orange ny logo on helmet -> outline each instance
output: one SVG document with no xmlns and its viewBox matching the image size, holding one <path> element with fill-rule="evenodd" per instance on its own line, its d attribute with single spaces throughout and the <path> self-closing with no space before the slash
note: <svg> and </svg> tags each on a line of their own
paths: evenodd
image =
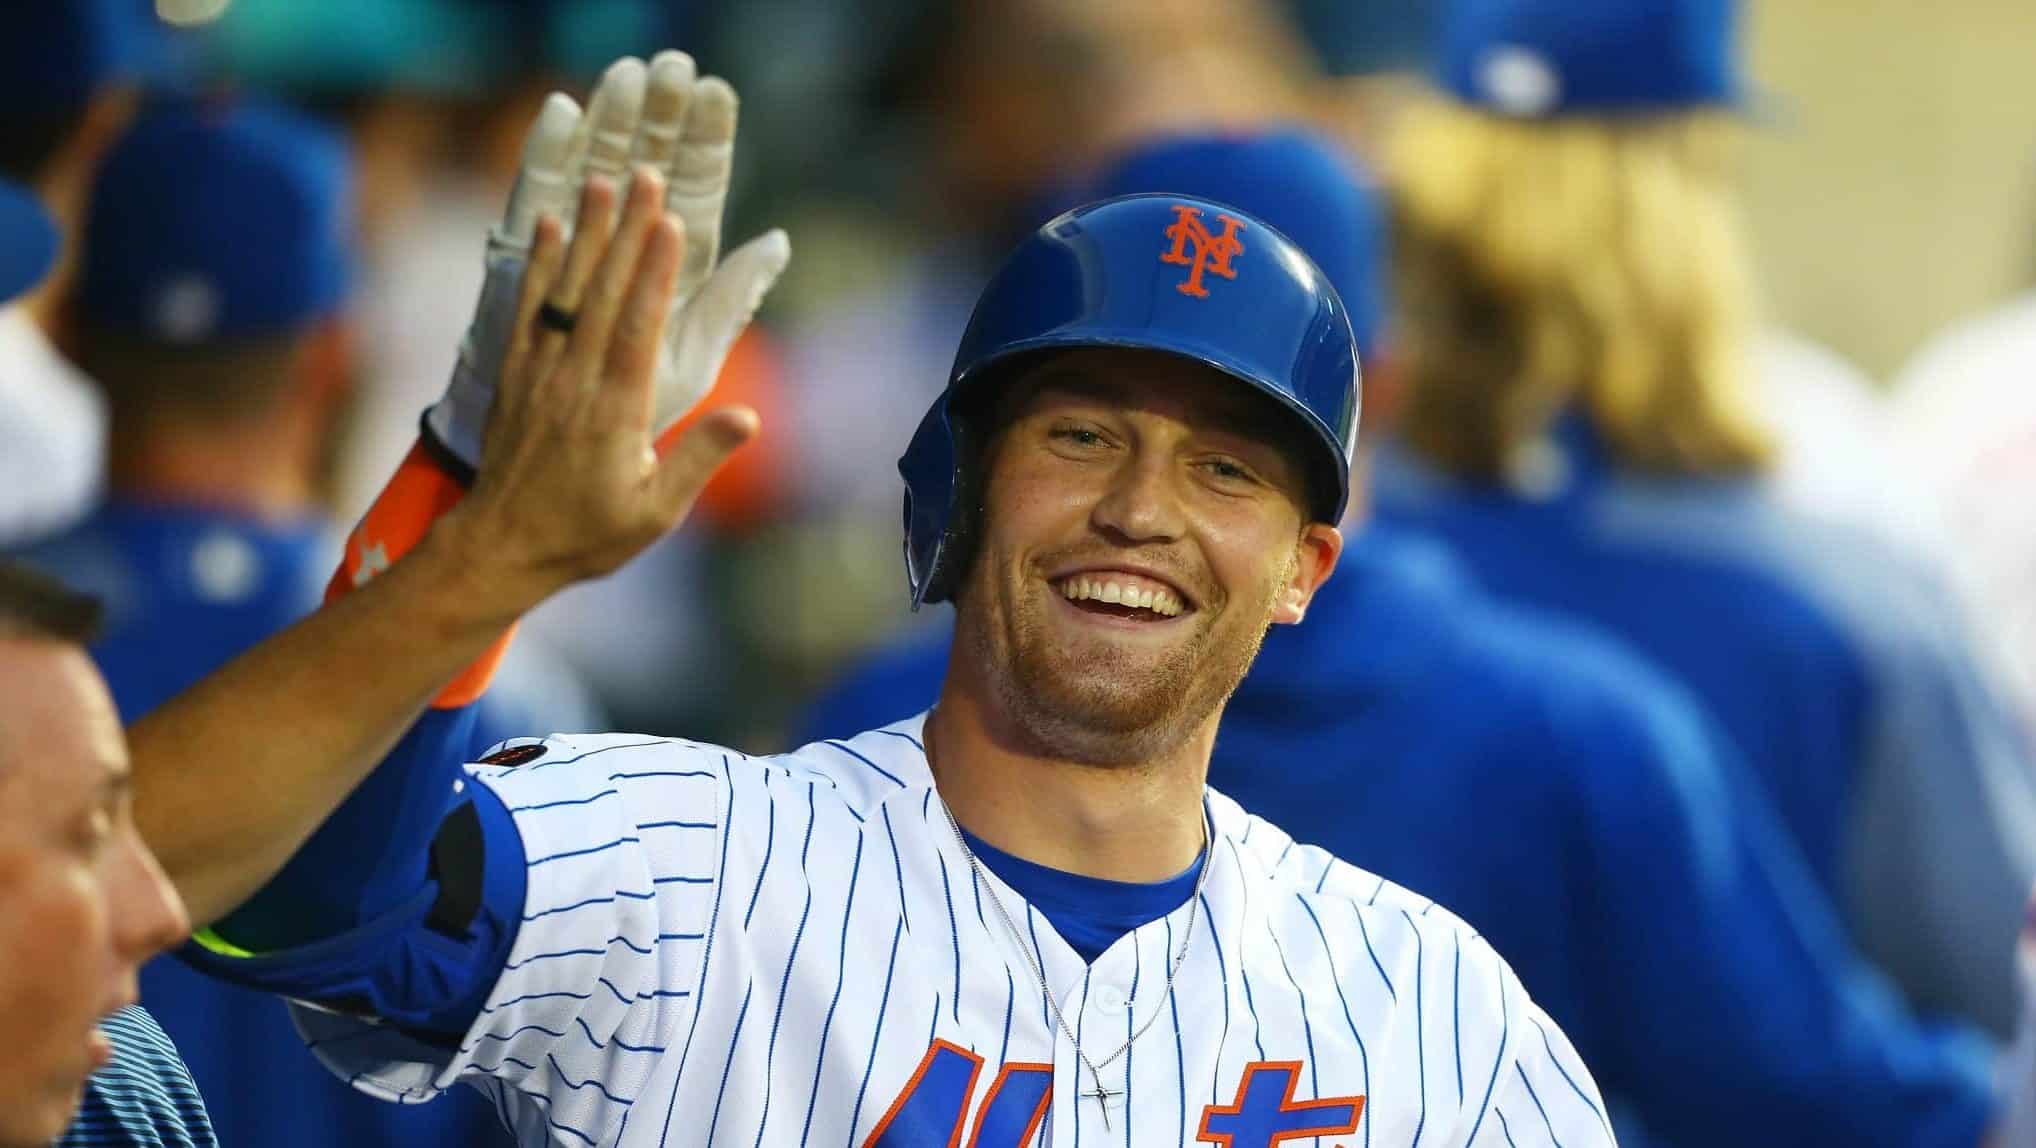
<svg viewBox="0 0 2036 1148">
<path fill-rule="evenodd" d="M 1177 219 L 1165 230 L 1165 236 L 1172 244 L 1171 249 L 1159 257 L 1163 263 L 1191 268 L 1188 278 L 1176 287 L 1181 293 L 1205 299 L 1209 293 L 1202 283 L 1204 271 L 1229 279 L 1237 278 L 1230 261 L 1245 250 L 1236 237 L 1242 226 L 1241 220 L 1220 213 L 1217 218 L 1224 227 L 1219 235 L 1212 234 L 1202 221 L 1200 209 L 1183 204 L 1172 207 Z M 1191 244 L 1193 249 L 1192 257 L 1187 252 Z"/>
</svg>

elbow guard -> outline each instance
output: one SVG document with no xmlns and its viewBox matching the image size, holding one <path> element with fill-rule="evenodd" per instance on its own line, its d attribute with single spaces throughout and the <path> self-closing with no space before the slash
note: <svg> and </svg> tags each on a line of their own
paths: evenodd
<svg viewBox="0 0 2036 1148">
<path fill-rule="evenodd" d="M 520 839 L 507 809 L 488 787 L 469 781 L 466 800 L 446 816 L 432 845 L 429 877 L 405 900 L 360 926 L 302 946 L 271 952 L 255 952 L 234 944 L 231 936 L 206 929 L 178 952 L 181 960 L 221 980 L 356 1015 L 377 1018 L 436 1042 L 457 1042 L 478 1014 L 513 946 L 523 911 L 525 868 Z"/>
</svg>

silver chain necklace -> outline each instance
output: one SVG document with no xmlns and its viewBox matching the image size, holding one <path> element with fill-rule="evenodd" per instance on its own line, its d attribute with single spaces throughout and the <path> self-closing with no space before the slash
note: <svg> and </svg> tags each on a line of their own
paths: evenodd
<svg viewBox="0 0 2036 1148">
<path fill-rule="evenodd" d="M 1111 1099 L 1125 1095 L 1125 1089 L 1106 1089 L 1101 1079 L 1101 1070 L 1122 1056 L 1155 1022 L 1172 992 L 1175 979 L 1191 943 L 1213 854 L 1213 831 L 1204 807 L 1204 840 L 1200 870 L 1190 900 L 1190 914 L 1178 949 L 1168 969 L 1160 1002 L 1162 1008 L 1157 1008 L 1112 1053 L 1099 1062 L 1089 1058 L 1065 1018 L 1060 1003 L 1051 990 L 1043 968 L 1043 958 L 1036 954 L 993 889 L 991 901 L 1014 943 L 1025 956 L 1062 1033 L 1068 1039 L 1079 1060 L 1091 1071 L 1094 1089 L 1078 1096 L 1098 1100 L 1106 1130 L 1111 1129 L 1108 1114 Z M 962 832 L 950 808 L 943 799 L 943 809 L 957 844 L 970 864 L 973 879 L 988 885 L 983 867 Z"/>
</svg>

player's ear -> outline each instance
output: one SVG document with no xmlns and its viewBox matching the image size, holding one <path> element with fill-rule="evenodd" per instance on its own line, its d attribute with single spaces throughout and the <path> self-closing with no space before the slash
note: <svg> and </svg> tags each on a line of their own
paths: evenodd
<svg viewBox="0 0 2036 1148">
<path fill-rule="evenodd" d="M 1294 558 L 1273 615 L 1274 624 L 1297 624 L 1302 621 L 1315 593 L 1331 575 L 1340 557 L 1344 542 L 1343 535 L 1337 527 L 1324 523 L 1309 523 L 1302 530 L 1295 543 Z"/>
</svg>

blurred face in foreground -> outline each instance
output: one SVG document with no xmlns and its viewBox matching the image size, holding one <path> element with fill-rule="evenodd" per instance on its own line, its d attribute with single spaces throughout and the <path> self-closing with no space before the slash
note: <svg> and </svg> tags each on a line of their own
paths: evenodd
<svg viewBox="0 0 2036 1148">
<path fill-rule="evenodd" d="M 182 938 L 189 929 L 181 902 L 136 831 L 129 806 L 127 753 L 112 701 L 86 654 L 75 645 L 50 640 L 0 637 L 0 1145 L 47 1145 L 71 1122 L 86 1077 L 110 1059 L 111 1048 L 96 1026 L 105 1015 L 137 999 L 136 971 L 142 962 Z"/>
<path fill-rule="evenodd" d="M 1340 554 L 1341 536 L 1332 525 L 1311 521 L 1298 431 L 1273 403 L 1238 381 L 1193 361 L 1146 351 L 1087 349 L 1050 356 L 1018 378 L 983 459 L 984 510 L 971 566 L 958 596 L 957 652 L 988 685 L 1000 715 L 1033 753 L 1095 766 L 1151 763 L 1206 729 L 1250 665 L 1270 624 L 1297 622 Z"/>
</svg>

